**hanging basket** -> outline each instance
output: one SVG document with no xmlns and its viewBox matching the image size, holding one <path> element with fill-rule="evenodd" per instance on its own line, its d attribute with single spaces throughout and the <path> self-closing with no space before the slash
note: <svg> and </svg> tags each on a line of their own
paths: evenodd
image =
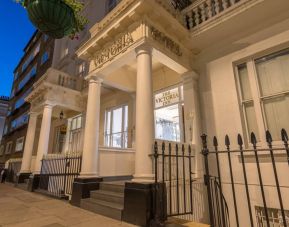
<svg viewBox="0 0 289 227">
<path fill-rule="evenodd" d="M 66 4 L 61 0 L 26 0 L 26 6 L 29 17 L 31 21 L 39 30 L 55 39 L 59 39 L 72 34 L 76 25 L 76 21 L 74 12 L 72 8 Z"/>
</svg>

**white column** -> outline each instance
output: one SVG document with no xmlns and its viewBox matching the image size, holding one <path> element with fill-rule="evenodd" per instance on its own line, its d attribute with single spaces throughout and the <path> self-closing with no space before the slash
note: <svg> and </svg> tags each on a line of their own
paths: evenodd
<svg viewBox="0 0 289 227">
<path fill-rule="evenodd" d="M 35 162 L 35 167 L 34 174 L 39 174 L 41 170 L 41 161 L 44 155 L 45 155 L 48 153 L 49 139 L 51 124 L 51 120 L 53 107 L 51 104 L 45 104 L 44 107 L 40 133 L 38 146 L 36 159 Z"/>
<path fill-rule="evenodd" d="M 184 104 L 184 117 L 185 125 L 186 143 L 192 144 L 195 151 L 196 162 L 195 163 L 195 171 L 197 175 L 194 177 L 201 177 L 203 173 L 203 158 L 199 151 L 201 150 L 201 141 L 200 137 L 202 133 L 201 123 L 199 95 L 199 91 L 198 84 L 199 75 L 192 71 L 193 72 L 188 72 L 182 75 L 183 82 Z"/>
<path fill-rule="evenodd" d="M 80 175 L 83 177 L 97 177 L 99 174 L 99 131 L 100 107 L 101 85 L 101 80 L 96 77 L 89 77 L 89 84 L 88 97 L 87 106 L 86 119 L 84 139 L 83 153 L 82 162 L 82 167 Z"/>
<path fill-rule="evenodd" d="M 64 153 L 68 153 L 69 151 L 70 135 L 71 126 L 72 118 L 68 118 L 70 119 L 67 119 L 67 127 L 65 141 L 64 147 L 63 149 Z"/>
<path fill-rule="evenodd" d="M 29 122 L 26 136 L 25 143 L 24 151 L 22 161 L 20 173 L 31 173 L 31 162 L 34 144 L 35 133 L 37 124 L 37 120 L 38 114 L 36 113 L 30 112 L 29 115 Z"/>
<path fill-rule="evenodd" d="M 152 158 L 148 156 L 153 153 L 154 131 L 154 124 L 153 101 L 152 74 L 152 57 L 151 48 L 148 46 L 144 45 L 136 49 L 137 57 L 137 76 L 136 99 L 136 137 L 135 142 L 136 146 L 135 163 L 135 171 L 134 180 L 142 182 L 143 181 L 149 181 L 153 180 L 152 163 Z"/>
</svg>

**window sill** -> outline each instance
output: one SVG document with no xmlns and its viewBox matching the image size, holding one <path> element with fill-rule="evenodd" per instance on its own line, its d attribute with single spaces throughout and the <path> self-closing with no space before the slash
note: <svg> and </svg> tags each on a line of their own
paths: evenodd
<svg viewBox="0 0 289 227">
<path fill-rule="evenodd" d="M 122 148 L 110 147 L 100 146 L 99 149 L 100 151 L 105 152 L 112 152 L 127 153 L 135 153 L 135 149 L 131 148 Z"/>
</svg>

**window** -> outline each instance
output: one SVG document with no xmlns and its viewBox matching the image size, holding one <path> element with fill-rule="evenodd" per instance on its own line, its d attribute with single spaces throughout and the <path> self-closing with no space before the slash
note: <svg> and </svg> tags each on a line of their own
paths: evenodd
<svg viewBox="0 0 289 227">
<path fill-rule="evenodd" d="M 262 131 L 266 129 L 270 131 L 274 140 L 280 140 L 280 132 L 283 127 L 289 132 L 289 122 L 286 116 L 289 116 L 289 50 L 285 50 L 280 52 L 263 57 L 259 59 L 252 60 L 249 64 L 238 66 L 238 74 L 239 78 L 241 102 L 242 104 L 248 135 L 253 131 L 258 135 L 258 129 Z M 252 64 L 255 68 L 251 70 L 247 70 Z"/>
<path fill-rule="evenodd" d="M 44 36 L 43 40 L 44 38 L 44 42 L 46 42 L 48 39 L 49 38 L 48 35 L 44 35 Z"/>
<path fill-rule="evenodd" d="M 84 62 L 80 64 L 79 63 L 78 69 L 78 73 L 79 77 L 84 77 L 85 75 L 86 67 L 86 63 Z"/>
<path fill-rule="evenodd" d="M 15 72 L 14 75 L 14 80 L 15 80 L 19 77 L 19 73 L 17 72 Z"/>
<path fill-rule="evenodd" d="M 105 146 L 112 147 L 123 148 L 127 148 L 128 146 L 128 105 L 124 105 L 113 109 L 107 110 L 105 116 Z"/>
<path fill-rule="evenodd" d="M 11 141 L 12 142 L 8 142 L 6 145 L 5 154 L 10 154 L 12 150 L 13 142 Z"/>
<path fill-rule="evenodd" d="M 279 227 L 283 227 L 284 225 L 282 219 L 281 210 L 272 208 L 267 208 L 269 219 L 270 226 Z M 263 207 L 255 207 L 257 224 L 258 227 L 263 227 L 267 225 L 266 223 L 265 208 Z M 285 209 L 285 213 L 287 225 L 289 224 L 289 211 Z"/>
<path fill-rule="evenodd" d="M 3 133 L 5 136 L 8 132 L 8 127 L 6 123 L 4 127 Z"/>
<path fill-rule="evenodd" d="M 4 153 L 4 145 L 1 145 L 0 150 L 0 155 L 1 157 Z"/>
<path fill-rule="evenodd" d="M 11 130 L 17 129 L 18 128 L 28 123 L 28 121 L 29 117 L 27 113 L 23 115 L 22 115 L 11 122 Z"/>
<path fill-rule="evenodd" d="M 17 91 L 21 90 L 27 83 L 30 79 L 36 75 L 36 66 L 37 68 L 36 64 L 26 75 L 19 83 L 18 86 Z"/>
<path fill-rule="evenodd" d="M 83 120 L 83 116 L 81 115 L 79 115 L 72 118 L 71 121 L 69 136 L 69 151 L 73 153 L 79 152 L 82 151 L 82 134 Z"/>
<path fill-rule="evenodd" d="M 183 135 L 182 131 L 183 107 L 183 86 L 177 86 L 179 87 L 172 88 L 168 90 L 160 92 L 155 95 L 155 137 L 156 139 L 179 142 L 182 141 L 182 137 Z"/>
<path fill-rule="evenodd" d="M 18 138 L 16 141 L 15 152 L 18 152 L 23 150 L 24 142 L 24 137 L 20 137 L 22 138 Z"/>
<path fill-rule="evenodd" d="M 24 93 L 19 99 L 15 102 L 14 109 L 15 110 L 19 108 L 26 102 L 25 99 L 31 92 L 32 90 L 32 88 L 31 88 L 26 91 Z"/>
<path fill-rule="evenodd" d="M 46 53 L 45 51 L 41 58 L 41 65 L 48 61 L 49 57 L 49 54 L 46 50 Z"/>
</svg>

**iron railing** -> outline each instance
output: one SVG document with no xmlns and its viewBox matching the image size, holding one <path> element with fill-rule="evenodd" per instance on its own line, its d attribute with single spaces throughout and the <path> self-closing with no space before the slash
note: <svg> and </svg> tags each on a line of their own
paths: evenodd
<svg viewBox="0 0 289 227">
<path fill-rule="evenodd" d="M 173 216 L 181 216 L 185 215 L 192 214 L 193 210 L 193 173 L 194 157 L 192 154 L 192 150 L 190 145 L 180 144 L 176 144 L 161 142 L 163 143 L 159 144 L 155 141 L 154 150 L 154 160 L 155 184 L 164 183 L 166 187 L 162 187 L 163 192 L 161 193 L 162 195 L 166 194 L 167 196 L 166 206 L 164 206 L 165 212 L 168 217 Z"/>
<path fill-rule="evenodd" d="M 73 155 L 59 155 L 44 157 L 42 163 L 40 177 L 38 190 L 42 191 L 53 196 L 61 198 L 66 198 L 67 196 L 72 194 L 72 188 L 75 177 L 76 179 L 79 175 L 81 170 L 81 166 L 82 156 L 78 154 Z"/>
<path fill-rule="evenodd" d="M 22 160 L 11 160 L 10 162 L 9 160 L 8 168 L 7 172 L 6 181 L 12 183 L 17 183 L 17 175 L 20 171 L 22 162 Z"/>
<path fill-rule="evenodd" d="M 213 138 L 213 149 L 209 150 L 206 135 L 202 135 L 203 148 L 202 153 L 204 157 L 205 169 L 205 181 L 207 188 L 211 227 L 221 227 L 234 226 L 239 227 L 248 226 L 252 227 L 257 226 L 271 226 L 268 211 L 270 209 L 280 209 L 280 215 L 279 226 L 285 227 L 289 226 L 289 217 L 286 217 L 286 211 L 284 205 L 288 207 L 288 203 L 284 201 L 284 191 L 289 189 L 289 185 L 286 185 L 286 179 L 284 180 L 284 171 L 288 170 L 289 159 L 288 136 L 283 128 L 281 134 L 282 144 L 274 143 L 270 132 L 266 130 L 266 140 L 267 144 L 265 148 L 257 146 L 257 140 L 255 134 L 252 132 L 250 142 L 253 148 L 244 149 L 243 137 L 239 134 L 237 138 L 237 149 L 233 149 L 228 135 L 225 136 L 225 149 L 219 149 L 218 141 L 216 137 Z M 265 211 L 265 222 L 257 225 L 256 214 L 256 208 L 261 205 Z M 260 200 L 256 200 L 256 194 L 260 195 Z M 221 202 L 220 198 L 225 200 Z"/>
</svg>

